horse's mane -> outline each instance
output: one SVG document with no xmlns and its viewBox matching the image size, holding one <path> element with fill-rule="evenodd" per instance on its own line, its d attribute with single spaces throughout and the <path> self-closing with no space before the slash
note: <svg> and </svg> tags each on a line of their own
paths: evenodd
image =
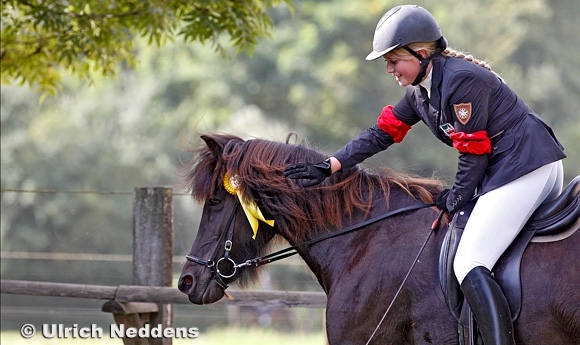
<svg viewBox="0 0 580 345">
<path fill-rule="evenodd" d="M 402 191 L 408 195 L 427 203 L 433 202 L 433 195 L 442 190 L 442 181 L 413 176 L 386 169 L 378 174 L 370 173 L 357 167 L 334 174 L 319 186 L 304 188 L 300 187 L 283 175 L 283 170 L 288 164 L 304 162 L 319 162 L 329 157 L 303 144 L 290 144 L 260 139 L 244 140 L 233 135 L 212 133 L 202 136 L 204 140 L 213 144 L 193 150 L 194 159 L 185 166 L 184 185 L 196 200 L 202 202 L 216 193 L 218 188 L 223 188 L 223 177 L 226 172 L 238 174 L 243 197 L 255 200 L 265 215 L 275 216 L 276 223 L 280 231 L 293 236 L 296 241 L 304 241 L 313 229 L 321 230 L 341 227 L 344 218 L 353 216 L 355 212 L 369 212 L 374 201 L 379 197 L 388 200 L 393 188 Z"/>
</svg>

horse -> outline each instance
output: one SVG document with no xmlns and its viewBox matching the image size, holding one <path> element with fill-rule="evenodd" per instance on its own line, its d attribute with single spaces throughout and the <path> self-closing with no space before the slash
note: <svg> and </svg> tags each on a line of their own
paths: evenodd
<svg viewBox="0 0 580 345">
<path fill-rule="evenodd" d="M 439 281 L 438 260 L 449 221 L 444 221 L 433 231 L 431 226 L 439 211 L 432 206 L 433 196 L 444 188 L 442 182 L 401 173 L 387 168 L 378 172 L 371 172 L 359 167 L 333 174 L 318 186 L 303 188 L 282 175 L 284 167 L 291 163 L 323 161 L 328 156 L 306 145 L 277 142 L 257 138 L 249 140 L 226 134 L 209 133 L 200 136 L 206 144 L 191 150 L 195 158 L 183 165 L 183 181 L 193 198 L 204 205 L 198 231 L 178 282 L 178 288 L 195 304 L 211 304 L 223 298 L 228 284 L 235 281 L 243 288 L 258 278 L 258 269 L 251 259 L 263 255 L 281 237 L 290 243 L 312 272 L 327 296 L 326 315 L 326 333 L 329 344 L 363 344 L 369 340 L 371 344 L 459 344 L 458 323 L 447 306 Z M 516 344 L 580 344 L 580 254 L 580 232 L 576 231 L 566 239 L 549 243 L 531 243 L 526 250 L 521 265 L 522 294 L 521 311 L 514 323 Z M 394 214 L 350 232 L 339 232 L 389 212 Z M 253 229 L 247 211 L 251 206 L 261 212 Z M 324 240 L 312 241 L 323 236 Z M 410 211 L 396 212 L 406 208 Z"/>
</svg>

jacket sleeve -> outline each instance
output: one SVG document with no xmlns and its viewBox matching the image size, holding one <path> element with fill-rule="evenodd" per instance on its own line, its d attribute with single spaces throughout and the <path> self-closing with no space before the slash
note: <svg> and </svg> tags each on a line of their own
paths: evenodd
<svg viewBox="0 0 580 345">
<path fill-rule="evenodd" d="M 480 181 L 484 174 L 488 160 L 488 155 L 460 154 L 457 171 L 454 184 L 447 198 L 447 208 L 451 211 L 456 211 L 467 204 L 475 194 L 475 192 Z"/>
<path fill-rule="evenodd" d="M 347 170 L 362 162 L 366 159 L 386 149 L 394 143 L 393 138 L 376 125 L 361 133 L 333 155 L 341 164 L 343 170 Z"/>
<path fill-rule="evenodd" d="M 464 71 L 453 76 L 450 83 L 450 87 L 455 87 L 449 100 L 449 110 L 452 115 L 455 132 L 469 136 L 479 132 L 484 134 L 487 140 L 486 128 L 489 116 L 489 109 L 490 89 L 486 83 L 475 74 Z M 478 187 L 484 176 L 488 163 L 489 153 L 471 153 L 461 149 L 454 142 L 454 146 L 459 150 L 458 166 L 454 184 L 448 196 L 447 205 L 449 210 L 455 211 L 468 203 L 475 194 Z"/>
<path fill-rule="evenodd" d="M 385 150 L 395 142 L 400 142 L 405 135 L 399 131 L 402 127 L 407 127 L 404 132 L 420 120 L 420 119 L 412 105 L 413 91 L 408 89 L 405 96 L 393 107 L 389 106 L 384 107 L 377 121 L 376 125 L 364 131 L 358 136 L 335 153 L 334 157 L 340 161 L 342 169 L 346 170 L 353 167 L 379 152 Z M 392 126 L 399 129 L 393 131 L 388 128 Z M 398 137 L 393 139 L 393 134 Z"/>
</svg>

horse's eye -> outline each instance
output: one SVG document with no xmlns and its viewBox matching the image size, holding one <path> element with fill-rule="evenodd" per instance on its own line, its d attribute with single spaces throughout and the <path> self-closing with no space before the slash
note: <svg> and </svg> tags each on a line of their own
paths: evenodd
<svg viewBox="0 0 580 345">
<path fill-rule="evenodd" d="M 209 205 L 213 207 L 218 206 L 220 205 L 221 201 L 220 199 L 216 198 L 212 198 L 210 199 L 209 200 Z"/>
</svg>

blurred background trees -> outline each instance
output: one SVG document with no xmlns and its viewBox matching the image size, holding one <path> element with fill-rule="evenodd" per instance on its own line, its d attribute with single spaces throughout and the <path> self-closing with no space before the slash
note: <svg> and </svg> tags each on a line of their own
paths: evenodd
<svg viewBox="0 0 580 345">
<path fill-rule="evenodd" d="M 375 24 L 385 11 L 399 3 L 394 1 L 296 0 L 289 6 L 276 1 L 230 2 L 252 4 L 228 23 L 242 23 L 239 30 L 213 22 L 190 29 L 197 3 L 180 1 L 114 2 L 127 8 L 113 8 L 113 2 L 86 1 L 79 7 L 72 1 L 2 1 L 1 182 L 1 252 L 58 252 L 132 254 L 131 192 L 135 186 L 170 185 L 179 193 L 179 162 L 190 158 L 182 152 L 182 144 L 199 144 L 196 134 L 211 130 L 233 133 L 245 138 L 258 137 L 282 141 L 290 131 L 330 154 L 375 121 L 383 105 L 395 103 L 405 91 L 386 74 L 383 61 L 366 62 L 364 58 L 370 50 Z M 576 113 L 580 107 L 580 69 L 574 58 L 580 53 L 577 18 L 580 8 L 578 0 L 467 1 L 445 0 L 416 2 L 431 11 L 438 21 L 450 45 L 492 62 L 492 68 L 552 126 L 566 148 L 565 183 L 580 173 L 580 122 Z M 456 167 L 457 152 L 438 143 L 423 125 L 416 125 L 403 142 L 363 164 L 370 169 L 386 166 L 424 176 L 434 176 L 452 182 Z M 1 269 L 2 279 L 26 279 L 95 284 L 130 284 L 131 263 L 104 263 L 3 259 Z M 188 251 L 194 237 L 200 209 L 185 196 L 175 196 L 175 254 L 181 256 Z M 316 283 L 303 270 L 272 268 L 273 288 L 317 289 Z M 85 194 L 11 192 L 6 190 L 99 191 Z M 118 11 L 140 12 L 135 16 L 101 16 Z M 48 36 L 46 46 L 34 48 L 21 43 L 41 41 Z M 303 277 L 300 285 L 288 275 Z M 208 26 L 206 37 L 198 31 Z M 60 34 L 53 39 L 50 28 Z M 210 20 L 205 11 L 200 20 Z M 56 95 L 40 98 L 46 92 Z"/>
<path fill-rule="evenodd" d="M 272 24 L 268 9 L 282 1 L 278 0 L 259 0 L 239 2 L 227 1 L 214 1 L 200 2 L 173 0 L 167 1 L 152 0 L 148 1 L 121 0 L 117 1 L 88 1 L 70 0 L 64 1 L 2 0 L 2 83 L 17 81 L 37 86 L 53 94 L 60 85 L 63 70 L 85 79 L 91 79 L 91 70 L 107 76 L 113 76 L 119 65 L 123 64 L 134 67 L 136 63 L 135 38 L 140 37 L 158 47 L 180 36 L 185 42 L 197 41 L 203 43 L 209 42 L 216 51 L 226 53 L 221 42 L 221 36 L 227 36 L 238 51 L 252 52 L 259 39 L 267 35 Z"/>
</svg>

